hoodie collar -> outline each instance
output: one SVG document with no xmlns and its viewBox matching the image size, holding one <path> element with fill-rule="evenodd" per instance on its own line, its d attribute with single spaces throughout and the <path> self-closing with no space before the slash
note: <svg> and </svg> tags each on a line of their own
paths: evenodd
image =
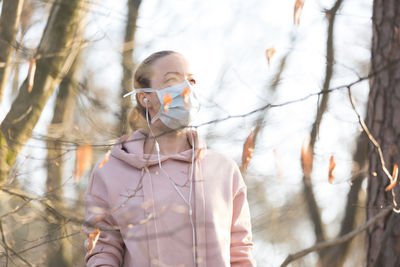
<svg viewBox="0 0 400 267">
<path fill-rule="evenodd" d="M 157 154 L 144 154 L 143 150 L 144 146 L 144 142 L 147 135 L 138 129 L 137 131 L 130 135 L 124 135 L 119 138 L 116 144 L 112 147 L 111 152 L 112 156 L 119 159 L 132 166 L 140 169 L 154 165 L 158 165 L 158 158 Z M 199 137 L 197 131 L 193 130 L 187 130 L 186 132 L 187 138 L 191 146 L 193 147 L 191 132 L 193 134 L 195 153 L 195 161 L 200 153 L 197 152 L 201 151 L 201 156 L 205 153 L 207 148 L 205 143 L 203 139 Z M 160 155 L 161 160 L 162 162 L 168 159 L 172 159 L 180 161 L 188 162 L 192 162 L 192 148 L 175 154 L 164 155 Z"/>
</svg>

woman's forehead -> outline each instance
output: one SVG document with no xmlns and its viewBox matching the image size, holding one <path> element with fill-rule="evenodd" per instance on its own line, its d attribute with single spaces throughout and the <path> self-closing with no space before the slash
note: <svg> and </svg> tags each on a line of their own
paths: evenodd
<svg viewBox="0 0 400 267">
<path fill-rule="evenodd" d="M 157 74 L 163 76 L 170 74 L 180 75 L 187 75 L 192 72 L 190 72 L 190 66 L 188 61 L 182 55 L 178 54 L 172 54 L 161 58 L 154 62 L 153 67 L 154 74 Z"/>
</svg>

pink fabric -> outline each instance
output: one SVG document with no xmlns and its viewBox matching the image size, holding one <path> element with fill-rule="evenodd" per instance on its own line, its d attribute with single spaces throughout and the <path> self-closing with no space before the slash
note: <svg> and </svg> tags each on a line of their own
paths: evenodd
<svg viewBox="0 0 400 267">
<path fill-rule="evenodd" d="M 192 252 L 192 229 L 189 218 L 188 207 L 176 191 L 168 178 L 160 171 L 156 155 L 143 155 L 143 148 L 145 135 L 138 130 L 131 135 L 123 135 L 111 150 L 109 160 L 101 167 L 97 166 L 93 169 L 85 196 L 86 208 L 85 217 L 87 234 L 95 228 L 101 228 L 101 233 L 93 252 L 85 256 L 86 266 L 124 266 L 128 267 L 161 266 L 169 266 L 190 267 L 194 266 Z M 253 248 L 249 208 L 246 195 L 247 189 L 236 163 L 232 160 L 218 153 L 206 149 L 204 142 L 192 131 L 195 141 L 196 154 L 195 152 L 194 181 L 192 200 L 197 246 L 196 251 L 198 267 L 257 266 L 250 252 Z M 189 185 L 183 186 L 189 177 L 192 158 L 192 149 L 177 154 L 161 156 L 163 167 L 178 186 L 187 200 L 189 195 Z M 191 136 L 189 131 L 187 135 L 189 141 L 193 146 Z M 197 152 L 201 149 L 200 157 Z"/>
</svg>

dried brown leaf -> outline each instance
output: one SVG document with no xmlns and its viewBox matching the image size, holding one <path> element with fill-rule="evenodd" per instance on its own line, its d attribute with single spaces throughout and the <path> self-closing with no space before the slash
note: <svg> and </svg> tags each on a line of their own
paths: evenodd
<svg viewBox="0 0 400 267">
<path fill-rule="evenodd" d="M 310 144 L 309 141 L 309 139 L 308 138 L 303 141 L 303 142 L 301 150 L 301 160 L 303 173 L 305 177 L 309 178 L 311 174 L 313 165 L 313 157 Z"/>
<path fill-rule="evenodd" d="M 270 49 L 266 49 L 266 51 L 265 51 L 268 63 L 270 65 L 271 60 L 274 55 L 276 51 L 275 48 L 268 48 Z"/>
<path fill-rule="evenodd" d="M 246 170 L 251 159 L 253 155 L 255 144 L 254 139 L 254 135 L 253 131 L 252 131 L 247 138 L 245 143 L 243 147 L 242 158 L 242 165 L 244 170 Z"/>
<path fill-rule="evenodd" d="M 333 154 L 330 158 L 329 169 L 329 175 L 328 182 L 332 184 L 334 179 L 334 171 L 336 164 L 334 160 Z"/>
<path fill-rule="evenodd" d="M 88 244 L 87 248 L 88 254 L 91 254 L 96 245 L 97 242 L 101 231 L 99 229 L 95 229 L 94 232 L 90 233 L 88 236 Z"/>
<path fill-rule="evenodd" d="M 294 9 L 294 24 L 297 24 L 297 26 L 300 22 L 300 18 L 304 3 L 304 0 L 296 0 L 295 6 Z"/>
<path fill-rule="evenodd" d="M 99 163 L 98 167 L 100 168 L 108 161 L 111 151 L 110 149 L 106 154 L 103 160 Z"/>
<path fill-rule="evenodd" d="M 385 191 L 388 191 L 393 189 L 397 182 L 398 174 L 398 165 L 396 164 L 394 164 L 393 169 L 392 177 L 392 181 L 385 189 Z"/>
<path fill-rule="evenodd" d="M 92 153 L 92 148 L 89 144 L 85 144 L 80 146 L 79 146 L 76 151 L 75 165 L 74 178 L 74 182 L 78 182 L 80 179 L 82 175 L 87 169 L 92 161 L 93 151 Z"/>
<path fill-rule="evenodd" d="M 33 58 L 30 62 L 29 66 L 28 75 L 28 89 L 27 89 L 29 93 L 31 92 L 34 84 L 34 78 L 36 70 L 36 60 L 34 59 Z"/>
</svg>

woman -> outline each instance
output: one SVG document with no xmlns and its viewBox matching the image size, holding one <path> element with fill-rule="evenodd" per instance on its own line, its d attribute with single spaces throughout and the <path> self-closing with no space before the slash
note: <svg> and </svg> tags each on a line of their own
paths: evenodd
<svg viewBox="0 0 400 267">
<path fill-rule="evenodd" d="M 134 80 L 136 107 L 146 120 L 147 127 L 121 137 L 111 150 L 109 160 L 103 165 L 98 163 L 92 172 L 87 190 L 85 194 L 87 232 L 91 233 L 96 227 L 102 231 L 93 250 L 84 257 L 88 266 L 206 266 L 213 267 L 236 266 L 256 266 L 250 252 L 253 248 L 249 209 L 246 197 L 246 186 L 234 161 L 218 153 L 206 149 L 206 145 L 194 130 L 188 129 L 192 116 L 196 111 L 198 106 L 193 88 L 196 82 L 186 59 L 179 53 L 172 51 L 161 51 L 151 55 L 140 64 L 135 74 Z M 90 239 L 85 242 L 87 248 Z"/>
</svg>

